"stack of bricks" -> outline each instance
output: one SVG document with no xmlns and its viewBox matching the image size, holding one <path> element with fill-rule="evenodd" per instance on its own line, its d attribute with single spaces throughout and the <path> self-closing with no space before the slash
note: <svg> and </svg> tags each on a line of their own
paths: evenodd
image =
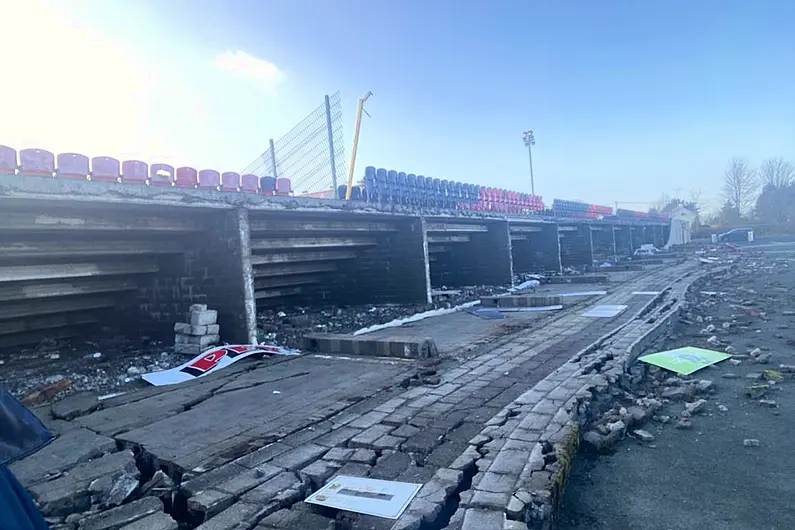
<svg viewBox="0 0 795 530">
<path fill-rule="evenodd" d="M 220 339 L 217 321 L 217 311 L 208 309 L 205 304 L 194 304 L 189 307 L 188 323 L 176 323 L 174 327 L 175 335 L 175 352 L 184 354 L 197 355 L 210 347 L 218 344 Z"/>
</svg>

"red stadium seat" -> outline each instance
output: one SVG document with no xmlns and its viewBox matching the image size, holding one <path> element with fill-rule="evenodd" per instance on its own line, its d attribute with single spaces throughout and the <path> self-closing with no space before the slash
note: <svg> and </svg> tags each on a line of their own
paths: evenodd
<svg viewBox="0 0 795 530">
<path fill-rule="evenodd" d="M 57 162 L 56 177 L 61 178 L 66 178 L 82 180 L 86 180 L 90 172 L 89 165 L 89 160 L 87 156 L 81 154 L 71 153 L 62 153 L 57 155 Z"/>
<path fill-rule="evenodd" d="M 168 164 L 161 163 L 151 164 L 149 171 L 149 183 L 151 186 L 162 187 L 172 187 L 175 179 L 175 174 L 174 167 Z"/>
<path fill-rule="evenodd" d="M 91 161 L 91 167 L 90 180 L 95 181 L 114 182 L 118 183 L 120 178 L 120 162 L 116 159 L 110 157 L 101 156 L 97 157 L 93 157 Z"/>
<path fill-rule="evenodd" d="M 219 190 L 221 183 L 221 176 L 218 171 L 209 169 L 199 171 L 198 177 L 198 189 L 215 190 Z"/>
<path fill-rule="evenodd" d="M 286 196 L 292 194 L 291 180 L 288 178 L 278 178 L 276 181 L 276 194 Z"/>
<path fill-rule="evenodd" d="M 31 176 L 37 176 L 52 177 L 55 170 L 54 155 L 48 151 L 40 149 L 24 149 L 19 152 L 20 167 L 20 175 Z"/>
<path fill-rule="evenodd" d="M 0 145 L 0 174 L 15 174 L 17 166 L 17 151 L 10 147 Z"/>
<path fill-rule="evenodd" d="M 144 162 L 136 160 L 127 160 L 122 163 L 122 169 L 121 182 L 127 184 L 146 184 L 148 172 L 148 164 Z"/>
<path fill-rule="evenodd" d="M 257 175 L 251 174 L 245 174 L 241 176 L 240 184 L 241 191 L 245 193 L 258 194 L 259 190 L 260 179 Z"/>
<path fill-rule="evenodd" d="M 239 191 L 240 187 L 240 174 L 233 172 L 226 172 L 221 175 L 221 191 Z"/>
<path fill-rule="evenodd" d="M 185 188 L 196 188 L 198 185 L 198 173 L 196 169 L 189 167 L 179 167 L 176 171 L 176 179 L 175 181 L 176 187 Z"/>
</svg>

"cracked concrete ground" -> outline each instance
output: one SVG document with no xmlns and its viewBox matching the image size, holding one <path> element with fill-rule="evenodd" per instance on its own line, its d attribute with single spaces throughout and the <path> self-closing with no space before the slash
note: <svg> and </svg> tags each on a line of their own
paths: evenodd
<svg viewBox="0 0 795 530">
<path fill-rule="evenodd" d="M 434 368 L 404 360 L 313 355 L 238 363 L 218 374 L 173 387 L 145 389 L 97 403 L 84 396 L 58 406 L 60 419 L 54 419 L 55 408 L 43 407 L 35 411 L 61 436 L 51 445 L 14 466 L 14 472 L 29 487 L 56 528 L 126 528 L 152 517 L 152 505 L 128 500 L 140 495 L 146 482 L 167 479 L 172 485 L 150 489 L 173 519 L 189 529 L 215 530 L 252 528 L 259 522 L 262 528 L 386 529 L 402 523 L 341 512 L 317 511 L 300 502 L 336 473 L 426 484 L 412 508 L 426 506 L 423 517 L 428 528 L 489 529 L 478 524 L 494 515 L 468 509 L 463 520 L 449 520 L 459 497 L 475 474 L 474 463 L 482 457 L 471 444 L 485 427 L 505 425 L 509 418 L 503 410 L 601 337 L 631 322 L 650 299 L 632 292 L 660 290 L 689 267 L 678 264 L 629 275 L 623 283 L 594 286 L 577 285 L 576 292 L 607 288 L 607 297 L 590 298 L 556 313 L 534 313 L 499 321 L 488 321 L 461 313 L 429 319 L 394 332 L 433 337 L 445 345 L 445 357 Z M 122 506 L 107 511 L 101 524 L 85 513 L 94 504 L 98 479 L 127 467 L 133 458 L 142 482 Z M 581 317 L 583 309 L 599 303 L 625 303 L 628 310 L 608 320 Z M 517 466 L 504 458 L 494 463 L 510 471 Z M 439 380 L 426 377 L 434 371 Z"/>
</svg>

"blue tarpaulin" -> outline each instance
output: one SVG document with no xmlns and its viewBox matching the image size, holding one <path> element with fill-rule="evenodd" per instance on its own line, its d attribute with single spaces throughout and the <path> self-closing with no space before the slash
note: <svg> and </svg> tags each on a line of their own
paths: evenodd
<svg viewBox="0 0 795 530">
<path fill-rule="evenodd" d="M 8 465 L 33 453 L 51 441 L 53 437 L 37 417 L 28 410 L 5 390 L 0 389 L 0 530 L 48 530 L 48 526 L 28 494 L 8 468 Z"/>
</svg>

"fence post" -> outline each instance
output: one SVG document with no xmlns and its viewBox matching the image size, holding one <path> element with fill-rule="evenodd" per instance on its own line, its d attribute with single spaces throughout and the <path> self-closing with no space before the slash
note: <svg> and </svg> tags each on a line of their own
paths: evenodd
<svg viewBox="0 0 795 530">
<path fill-rule="evenodd" d="M 331 166 L 332 188 L 336 198 L 337 183 L 337 179 L 333 135 L 330 99 L 328 95 L 325 95 L 325 103 L 326 119 L 330 161 Z"/>
<path fill-rule="evenodd" d="M 273 171 L 273 176 L 274 178 L 278 178 L 278 173 L 276 165 L 275 148 L 273 139 L 269 139 L 269 148 L 271 156 L 271 160 Z"/>
</svg>

